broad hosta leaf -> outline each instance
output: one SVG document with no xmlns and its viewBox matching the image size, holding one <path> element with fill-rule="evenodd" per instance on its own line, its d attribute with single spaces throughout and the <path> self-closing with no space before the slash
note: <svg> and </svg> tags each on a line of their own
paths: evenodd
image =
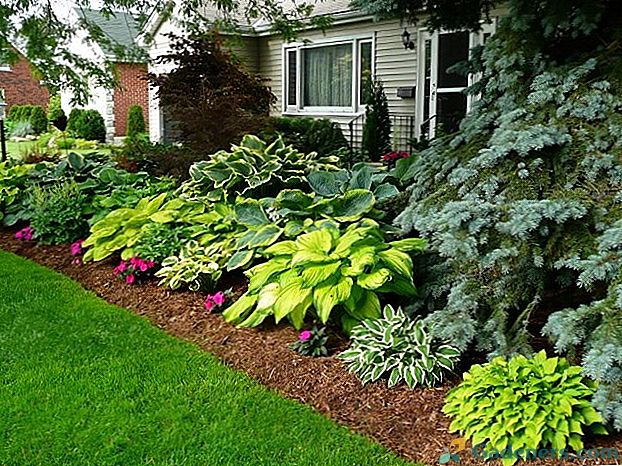
<svg viewBox="0 0 622 466">
<path fill-rule="evenodd" d="M 376 199 L 380 201 L 393 197 L 399 194 L 399 190 L 393 185 L 387 183 L 378 186 L 374 189 L 373 193 Z"/>
<path fill-rule="evenodd" d="M 228 261 L 225 268 L 229 271 L 242 267 L 248 264 L 252 259 L 254 255 L 254 250 L 241 250 L 235 253 Z"/>
<path fill-rule="evenodd" d="M 276 225 L 265 225 L 256 231 L 255 235 L 247 243 L 249 247 L 261 247 L 270 245 L 274 243 L 280 236 L 284 231 Z"/>
<path fill-rule="evenodd" d="M 299 250 L 303 250 L 315 253 L 328 253 L 332 248 L 333 239 L 330 233 L 326 229 L 322 229 L 303 234 L 298 237 L 295 242 Z"/>
<path fill-rule="evenodd" d="M 233 304 L 223 312 L 224 319 L 228 322 L 234 322 L 245 316 L 254 306 L 258 299 L 258 295 L 249 295 L 248 293 L 243 295 Z"/>
<path fill-rule="evenodd" d="M 352 280 L 348 277 L 343 277 L 338 281 L 334 279 L 325 282 L 313 290 L 313 303 L 319 318 L 324 324 L 328 321 L 331 312 L 335 306 L 346 301 L 349 297 L 352 286 Z"/>
<path fill-rule="evenodd" d="M 427 240 L 420 238 L 406 238 L 408 239 L 399 240 L 389 243 L 390 246 L 400 251 L 405 252 L 409 252 L 424 251 L 427 245 Z"/>
<path fill-rule="evenodd" d="M 291 255 L 298 251 L 297 244 L 293 241 L 282 241 L 275 244 L 266 249 L 265 252 L 268 255 L 274 256 L 287 255 Z"/>
<path fill-rule="evenodd" d="M 381 251 L 378 254 L 379 258 L 383 261 L 386 266 L 394 272 L 405 277 L 412 277 L 413 265 L 412 260 L 408 254 L 402 252 L 397 249 L 387 249 L 389 250 Z"/>
<path fill-rule="evenodd" d="M 322 196 L 333 196 L 341 194 L 344 187 L 347 182 L 349 177 L 346 171 L 337 171 L 333 172 L 317 171 L 308 175 L 307 179 L 312 189 L 318 194 Z"/>
<path fill-rule="evenodd" d="M 262 226 L 270 223 L 263 209 L 258 201 L 248 199 L 235 205 L 235 212 L 240 223 L 251 226 Z"/>
<path fill-rule="evenodd" d="M 375 203 L 375 199 L 373 193 L 367 190 L 352 190 L 347 192 L 342 196 L 331 200 L 331 205 L 333 209 L 332 215 L 336 220 L 344 222 L 349 221 L 355 221 L 372 209 Z"/>
<path fill-rule="evenodd" d="M 305 287 L 313 287 L 318 285 L 329 278 L 334 274 L 335 274 L 340 267 L 341 263 L 339 262 L 329 263 L 309 264 L 302 269 L 302 279 Z"/>
<path fill-rule="evenodd" d="M 362 274 L 358 276 L 357 280 L 357 284 L 363 288 L 371 290 L 375 290 L 379 288 L 391 279 L 391 273 L 389 269 L 385 268 L 378 268 L 367 274 Z"/>
<path fill-rule="evenodd" d="M 274 314 L 276 322 L 279 322 L 303 302 L 308 302 L 308 298 L 311 296 L 312 290 L 309 288 L 303 288 L 302 280 L 298 279 L 290 282 L 286 286 L 282 287 L 274 306 Z"/>
</svg>

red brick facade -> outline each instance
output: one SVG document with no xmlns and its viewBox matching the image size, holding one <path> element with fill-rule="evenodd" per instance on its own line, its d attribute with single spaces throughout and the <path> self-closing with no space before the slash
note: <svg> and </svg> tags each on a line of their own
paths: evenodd
<svg viewBox="0 0 622 466">
<path fill-rule="evenodd" d="M 5 71 L 0 67 L 0 89 L 4 89 L 5 93 L 5 97 L 9 108 L 14 105 L 39 105 L 47 108 L 49 97 L 47 89 L 40 84 L 39 80 L 34 77 L 28 61 L 21 55 L 19 61 L 15 64 L 11 66 L 9 71 Z"/>
<path fill-rule="evenodd" d="M 146 80 L 147 69 L 147 65 L 141 64 L 134 64 L 120 63 L 116 65 L 120 87 L 114 90 L 113 99 L 114 104 L 115 136 L 125 136 L 127 127 L 127 116 L 130 105 L 140 105 L 143 109 L 143 115 L 145 119 L 146 129 L 148 129 L 148 84 Z"/>
</svg>

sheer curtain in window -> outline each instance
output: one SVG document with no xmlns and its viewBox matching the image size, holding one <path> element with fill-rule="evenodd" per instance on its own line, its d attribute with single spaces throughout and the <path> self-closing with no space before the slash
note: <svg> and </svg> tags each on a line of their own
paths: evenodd
<svg viewBox="0 0 622 466">
<path fill-rule="evenodd" d="M 352 107 L 352 44 L 347 44 L 305 49 L 303 53 L 304 57 L 304 106 L 335 107 Z"/>
</svg>

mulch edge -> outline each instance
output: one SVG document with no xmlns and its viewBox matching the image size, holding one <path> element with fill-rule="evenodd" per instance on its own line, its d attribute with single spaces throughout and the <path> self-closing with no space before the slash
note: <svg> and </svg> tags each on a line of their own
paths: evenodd
<svg viewBox="0 0 622 466">
<path fill-rule="evenodd" d="M 78 265 L 74 265 L 67 246 L 47 246 L 17 241 L 13 236 L 13 232 L 0 229 L 0 248 L 26 258 L 68 276 L 109 303 L 125 308 L 148 319 L 156 326 L 173 336 L 190 342 L 215 355 L 221 362 L 234 369 L 245 373 L 257 382 L 287 398 L 308 405 L 320 413 L 357 433 L 377 442 L 407 460 L 437 465 L 439 456 L 457 436 L 448 433 L 449 421 L 441 412 L 445 394 L 450 387 L 411 390 L 405 387 L 389 388 L 381 382 L 363 386 L 355 376 L 347 372 L 341 361 L 333 356 L 317 358 L 304 357 L 289 349 L 288 345 L 297 339 L 297 333 L 291 328 L 284 325 L 253 329 L 238 329 L 224 322 L 220 314 L 209 314 L 202 308 L 203 295 L 191 291 L 175 292 L 159 287 L 153 281 L 138 285 L 127 285 L 114 277 L 111 272 L 114 265 L 111 261 Z M 622 453 L 622 434 L 599 438 L 589 444 L 593 447 L 617 447 Z M 461 459 L 462 464 L 482 464 L 469 455 Z M 556 461 L 560 464 L 577 464 L 570 462 Z"/>
</svg>

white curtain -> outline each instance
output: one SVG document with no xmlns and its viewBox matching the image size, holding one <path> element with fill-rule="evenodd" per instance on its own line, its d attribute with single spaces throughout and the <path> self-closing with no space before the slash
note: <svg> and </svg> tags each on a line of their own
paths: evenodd
<svg viewBox="0 0 622 466">
<path fill-rule="evenodd" d="M 304 57 L 304 106 L 337 107 L 352 107 L 352 44 L 347 44 L 304 49 L 303 53 Z"/>
</svg>

